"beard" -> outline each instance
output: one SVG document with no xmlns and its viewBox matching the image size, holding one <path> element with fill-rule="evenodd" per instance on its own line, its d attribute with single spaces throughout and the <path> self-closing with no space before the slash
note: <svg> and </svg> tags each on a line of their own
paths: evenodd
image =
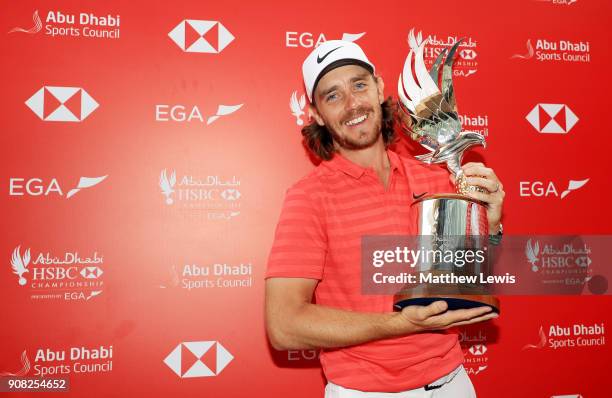
<svg viewBox="0 0 612 398">
<path fill-rule="evenodd" d="M 335 143 L 343 149 L 354 150 L 366 149 L 374 145 L 378 140 L 382 133 L 382 107 L 379 106 L 377 109 L 362 106 L 348 113 L 341 118 L 342 122 L 340 126 L 344 126 L 346 121 L 351 120 L 358 116 L 365 114 L 368 114 L 368 119 L 372 118 L 374 126 L 369 129 L 358 130 L 351 134 L 344 135 L 334 128 L 330 126 L 328 130 L 332 136 Z"/>
</svg>

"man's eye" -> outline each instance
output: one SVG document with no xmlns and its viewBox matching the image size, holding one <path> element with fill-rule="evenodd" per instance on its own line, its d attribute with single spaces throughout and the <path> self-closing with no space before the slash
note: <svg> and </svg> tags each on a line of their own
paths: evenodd
<svg viewBox="0 0 612 398">
<path fill-rule="evenodd" d="M 361 89 L 365 88 L 367 86 L 365 82 L 358 82 L 355 84 L 356 88 Z"/>
<path fill-rule="evenodd" d="M 334 94 L 330 94 L 326 97 L 326 101 L 328 101 L 326 102 L 333 101 L 337 98 L 337 94 L 333 93 Z"/>
</svg>

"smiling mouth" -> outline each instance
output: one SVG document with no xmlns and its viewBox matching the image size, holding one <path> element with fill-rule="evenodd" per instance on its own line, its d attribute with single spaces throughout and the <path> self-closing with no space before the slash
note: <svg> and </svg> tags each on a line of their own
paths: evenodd
<svg viewBox="0 0 612 398">
<path fill-rule="evenodd" d="M 345 122 L 345 125 L 349 126 L 353 126 L 361 123 L 365 121 L 368 117 L 368 115 L 366 114 L 360 116 Z"/>
</svg>

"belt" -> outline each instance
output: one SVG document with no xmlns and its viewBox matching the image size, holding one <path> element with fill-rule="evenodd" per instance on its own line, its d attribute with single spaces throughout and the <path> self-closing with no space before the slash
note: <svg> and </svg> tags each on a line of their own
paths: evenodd
<svg viewBox="0 0 612 398">
<path fill-rule="evenodd" d="M 445 384 L 451 381 L 455 376 L 463 367 L 464 366 L 460 365 L 454 370 L 448 374 L 433 382 L 429 384 L 427 384 L 422 388 L 426 391 L 434 390 L 440 388 Z"/>
</svg>

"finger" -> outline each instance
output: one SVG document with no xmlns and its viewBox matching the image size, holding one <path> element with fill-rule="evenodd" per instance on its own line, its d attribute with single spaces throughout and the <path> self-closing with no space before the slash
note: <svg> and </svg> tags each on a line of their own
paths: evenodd
<svg viewBox="0 0 612 398">
<path fill-rule="evenodd" d="M 466 162 L 462 167 L 462 168 L 469 167 L 477 166 L 478 167 L 485 167 L 485 165 L 481 162 Z"/>
<path fill-rule="evenodd" d="M 434 302 L 427 306 L 422 306 L 418 308 L 417 312 L 419 319 L 424 320 L 437 315 L 445 312 L 448 308 L 448 304 L 443 300 L 439 300 Z"/>
<path fill-rule="evenodd" d="M 461 321 L 448 326 L 450 327 L 448 328 L 454 327 L 472 324 L 489 320 L 498 318 L 499 314 L 495 313 L 491 313 L 479 317 L 464 321 Z"/>
<path fill-rule="evenodd" d="M 498 180 L 494 172 L 491 168 L 486 167 L 483 165 L 471 165 L 469 166 L 465 165 L 461 168 L 466 176 L 481 176 L 490 179 Z"/>
<path fill-rule="evenodd" d="M 452 324 L 480 317 L 491 312 L 492 308 L 488 306 L 484 306 L 478 308 L 455 310 L 449 311 L 443 314 L 431 317 L 428 321 L 436 327 L 445 327 Z"/>
<path fill-rule="evenodd" d="M 467 191 L 466 195 L 477 200 L 484 202 L 488 204 L 491 204 L 495 203 L 495 199 L 493 195 L 489 193 L 485 193 L 477 191 Z"/>
<path fill-rule="evenodd" d="M 492 307 L 488 306 L 483 306 L 481 307 L 449 311 L 448 314 L 449 317 L 453 322 L 466 320 L 481 316 L 489 313 L 492 311 Z"/>
<path fill-rule="evenodd" d="M 496 181 L 480 177 L 467 177 L 466 180 L 469 185 L 478 186 L 484 188 L 491 193 L 497 192 L 500 189 L 501 185 Z"/>
</svg>

